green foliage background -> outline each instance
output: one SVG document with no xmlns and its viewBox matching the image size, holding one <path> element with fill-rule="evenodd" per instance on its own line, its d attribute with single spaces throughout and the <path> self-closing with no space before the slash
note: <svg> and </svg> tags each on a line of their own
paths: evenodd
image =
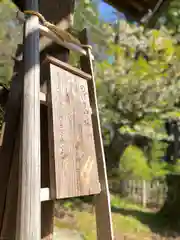
<svg viewBox="0 0 180 240">
<path fill-rule="evenodd" d="M 14 57 L 17 45 L 19 43 L 22 41 L 22 27 L 19 23 L 16 18 L 16 9 L 14 5 L 11 1 L 7 0 L 1 0 L 0 3 L 0 86 L 4 86 L 8 88 L 11 80 L 14 62 L 12 58 Z M 4 111 L 0 105 L 0 130 L 1 128 L 3 119 Z"/>
<path fill-rule="evenodd" d="M 121 176 L 129 176 L 141 178 L 149 178 L 166 175 L 169 170 L 168 166 L 162 160 L 166 150 L 166 146 L 158 142 L 162 139 L 169 139 L 164 128 L 164 121 L 169 118 L 177 119 L 180 115 L 179 107 L 180 93 L 180 65 L 179 26 L 180 22 L 179 17 L 180 13 L 178 0 L 173 0 L 166 11 L 159 17 L 157 24 L 160 29 L 146 29 L 142 26 L 138 27 L 123 20 L 117 22 L 112 24 L 108 24 L 99 18 L 97 2 L 86 0 L 85 1 L 79 0 L 76 4 L 76 9 L 74 17 L 74 25 L 75 31 L 80 31 L 86 26 L 90 33 L 90 40 L 93 46 L 93 53 L 95 57 L 94 66 L 95 71 L 99 106 L 104 142 L 107 147 L 111 145 L 112 141 L 110 132 L 105 126 L 112 127 L 116 125 L 115 132 L 121 134 L 129 134 L 129 136 L 133 136 L 137 134 L 144 136 L 152 140 L 151 159 L 148 158 L 143 150 L 132 145 L 127 148 L 120 159 L 120 163 L 119 172 Z M 16 9 L 10 1 L 5 0 L 0 3 L 0 84 L 9 86 L 10 81 L 12 74 L 13 63 L 12 59 L 17 45 L 22 40 L 22 27 L 16 19 Z M 71 53 L 71 64 L 78 66 L 79 56 Z M 0 108 L 0 124 L 2 121 L 2 111 Z M 119 41 L 114 41 L 118 35 Z M 174 166 L 173 169 L 179 169 Z"/>
</svg>

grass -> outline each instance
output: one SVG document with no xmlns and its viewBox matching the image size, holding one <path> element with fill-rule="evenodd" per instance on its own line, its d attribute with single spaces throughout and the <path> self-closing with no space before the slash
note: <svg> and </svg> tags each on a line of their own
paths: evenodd
<svg viewBox="0 0 180 240">
<path fill-rule="evenodd" d="M 137 240 L 152 239 L 152 234 L 154 239 L 159 239 L 162 232 L 163 224 L 163 220 L 159 218 L 156 214 L 148 209 L 142 207 L 128 202 L 119 198 L 120 197 L 112 195 L 111 198 L 112 216 L 113 220 L 113 224 L 115 235 L 117 240 L 120 239 L 125 239 L 130 240 L 132 239 Z M 80 232 L 84 235 L 86 240 L 96 240 L 96 230 L 95 217 L 94 210 L 92 206 L 86 204 L 85 209 L 78 201 L 78 206 L 74 207 L 74 204 L 71 202 L 65 202 L 64 206 L 71 214 L 73 220 L 69 221 L 69 218 L 58 219 L 57 217 L 55 220 L 55 225 L 60 228 L 75 229 Z"/>
<path fill-rule="evenodd" d="M 112 209 L 114 207 L 126 209 L 130 209 L 142 211 L 150 211 L 146 208 L 143 208 L 142 206 L 135 204 L 132 203 L 126 200 L 122 199 L 117 195 L 111 195 L 111 205 Z"/>
<path fill-rule="evenodd" d="M 96 229 L 95 218 L 93 214 L 85 211 L 81 212 L 77 211 L 73 211 L 73 214 L 76 220 L 75 224 L 70 223 L 66 221 L 64 223 L 63 221 L 56 218 L 55 219 L 55 226 L 59 228 L 74 229 L 82 233 L 84 236 L 86 240 L 95 240 L 96 238 Z"/>
<path fill-rule="evenodd" d="M 142 223 L 139 219 L 134 216 L 130 214 L 124 214 L 124 212 L 128 211 L 147 212 L 148 214 L 148 210 L 143 208 L 142 207 L 120 199 L 120 198 L 116 196 L 112 196 L 111 199 L 112 214 L 113 220 L 113 224 L 114 230 L 117 236 L 121 235 L 122 234 L 126 236 L 128 235 L 133 236 L 133 235 L 137 236 L 137 239 L 144 239 L 145 236 L 151 234 L 151 230 L 147 224 Z M 121 213 L 120 209 L 124 211 Z"/>
</svg>

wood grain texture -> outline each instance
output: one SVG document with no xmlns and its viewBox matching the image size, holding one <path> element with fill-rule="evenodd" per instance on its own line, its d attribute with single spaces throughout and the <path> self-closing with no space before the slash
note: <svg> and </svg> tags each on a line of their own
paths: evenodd
<svg viewBox="0 0 180 240">
<path fill-rule="evenodd" d="M 19 63 L 16 62 L 14 68 L 14 72 L 11 84 L 9 96 L 6 106 L 5 112 L 5 116 L 4 120 L 5 126 L 3 139 L 2 146 L 0 150 L 0 187 L 1 191 L 0 198 L 0 236 L 2 230 L 5 213 L 6 209 L 5 210 L 5 205 L 7 196 L 9 177 L 11 171 L 11 167 L 13 164 L 13 159 L 14 161 L 13 155 L 16 138 L 18 128 L 19 124 L 19 117 L 22 93 L 22 76 L 20 72 L 21 69 L 22 71 L 22 63 L 23 62 Z M 15 231 L 15 225 L 14 225 L 7 229 L 10 233 Z M 16 208 L 15 204 L 14 207 Z M 19 69 L 19 74 L 18 72 Z"/>
<path fill-rule="evenodd" d="M 97 100 L 95 80 L 93 70 L 93 64 L 91 60 L 91 54 L 88 48 L 88 56 L 81 56 L 81 66 L 82 70 L 92 75 L 92 81 L 88 81 L 89 96 L 93 114 L 92 115 L 92 120 L 94 136 L 96 149 L 96 153 L 98 169 L 99 177 L 101 188 L 101 192 L 95 198 L 96 221 L 97 231 L 97 240 L 112 240 L 113 238 L 112 218 L 111 214 L 110 197 L 108 185 L 106 166 L 104 151 L 102 139 L 101 129 L 99 115 Z M 88 40 L 87 31 L 85 30 L 81 33 L 80 38 L 83 44 L 89 44 Z"/>
<path fill-rule="evenodd" d="M 96 194 L 100 192 L 95 152 L 94 141 L 91 118 L 91 111 L 88 94 L 87 81 L 84 79 L 74 75 L 52 64 L 50 64 L 51 75 L 49 89 L 48 104 L 50 104 L 49 111 L 49 118 L 52 118 L 49 139 L 50 139 L 49 144 L 51 152 L 50 156 L 51 182 L 51 196 L 56 199 L 87 195 Z"/>
<path fill-rule="evenodd" d="M 52 0 L 50 3 L 49 0 L 39 0 L 39 7 L 40 11 L 47 20 L 56 24 L 62 29 L 67 30 L 72 24 L 71 20 L 73 15 L 74 10 L 75 0 L 68 0 L 64 1 Z M 42 136 L 42 152 L 41 150 L 42 156 L 42 187 L 50 187 L 49 178 L 49 160 L 48 137 L 48 128 L 46 119 L 47 121 L 47 109 L 44 105 L 44 109 L 43 114 L 41 111 L 42 122 L 46 122 L 42 126 L 43 131 Z M 53 227 L 54 205 L 54 201 L 41 202 L 41 215 L 42 223 L 41 232 L 43 240 L 52 240 L 53 232 Z M 43 61 L 46 57 L 48 53 L 55 57 L 56 56 L 61 60 L 67 62 L 69 58 L 69 51 L 55 43 L 52 43 L 52 40 L 45 37 L 41 37 L 40 42 L 41 60 Z M 47 78 L 46 69 L 41 69 L 41 79 L 42 77 L 41 86 L 44 91 L 45 89 L 44 93 L 46 93 L 46 82 Z"/>
<path fill-rule="evenodd" d="M 41 187 L 49 187 L 50 189 L 50 179 L 49 172 L 50 174 L 49 165 L 49 157 L 48 136 L 48 121 L 49 123 L 47 112 L 48 108 L 44 105 L 43 107 L 41 104 L 41 152 L 42 166 L 41 170 L 42 174 L 42 180 L 41 178 L 42 183 Z M 45 60 L 47 56 L 51 52 L 52 56 L 54 56 L 58 55 L 58 58 L 62 61 L 63 61 L 67 62 L 69 57 L 69 50 L 67 49 L 61 48 L 60 49 L 58 45 L 54 45 L 56 46 L 49 49 L 49 48 L 44 51 L 40 56 L 41 62 L 41 76 L 40 74 L 41 82 L 41 92 L 47 95 L 47 81 L 50 77 L 49 65 L 50 64 L 46 65 L 44 60 Z M 42 202 L 41 205 L 41 219 L 42 223 L 41 230 L 41 235 L 43 240 L 52 240 L 53 236 L 53 231 L 54 207 L 55 201 L 51 200 L 51 201 Z M 63 10 L 62 8 L 62 13 L 60 10 L 58 13 L 59 15 L 64 14 Z M 68 0 L 68 4 L 71 4 L 71 0 Z"/>
<path fill-rule="evenodd" d="M 40 181 L 40 115 L 40 80 L 39 47 L 39 31 L 38 26 L 39 22 L 38 17 L 34 16 L 29 18 L 28 18 L 25 24 L 24 39 L 24 67 L 25 71 L 24 82 L 23 109 L 22 129 L 21 148 L 21 153 L 22 161 L 21 159 L 22 168 L 20 174 L 20 189 L 19 194 L 20 198 L 19 205 L 20 220 L 17 233 L 16 240 L 41 240 L 41 213 L 40 190 L 41 186 Z M 26 0 L 26 9 L 30 9 L 38 11 L 38 0 Z"/>
<path fill-rule="evenodd" d="M 79 69 L 70 65 L 67 63 L 61 61 L 51 56 L 46 56 L 48 57 L 44 60 L 46 61 L 53 64 L 54 65 L 63 69 L 75 75 L 87 80 L 92 80 L 92 79 L 91 75 L 86 73 Z"/>
<path fill-rule="evenodd" d="M 16 193 L 17 182 L 16 175 L 17 166 L 14 161 L 15 158 L 13 152 L 16 151 L 14 147 L 16 139 L 17 131 L 19 123 L 20 107 L 21 86 L 20 69 L 18 74 L 17 69 L 18 62 L 15 62 L 15 66 L 12 84 L 6 109 L 6 113 L 5 120 L 6 125 L 4 135 L 2 146 L 0 149 L 0 187 L 1 191 L 0 198 L 0 232 L 2 228 L 3 235 L 9 236 L 10 240 L 14 240 L 15 226 L 15 221 L 14 223 L 16 209 L 16 205 L 17 199 L 15 199 Z M 74 0 L 60 1 L 55 0 L 51 1 L 51 5 L 49 5 L 49 0 L 41 0 L 40 3 L 40 11 L 48 20 L 52 21 L 65 29 L 69 28 L 70 20 L 70 16 L 73 12 Z M 54 205 L 53 201 L 49 201 L 42 204 L 42 239 L 47 240 L 52 239 L 52 235 L 53 211 Z M 54 57 L 56 54 L 61 56 L 61 59 L 67 59 L 67 54 L 62 55 L 62 51 L 67 52 L 66 50 L 57 45 L 52 47 L 52 41 L 45 38 L 40 45 L 43 51 L 42 55 L 46 55 L 49 51 Z M 47 153 L 48 151 L 48 147 L 44 146 L 44 154 L 42 158 L 42 164 L 47 161 L 43 159 L 48 159 Z M 45 165 L 43 169 L 44 173 L 41 174 L 44 176 L 49 177 L 48 170 Z M 42 186 L 46 182 L 42 176 Z M 7 203 L 11 203 L 11 207 L 10 209 Z M 57 3 L 60 5 L 57 9 Z M 13 184 L 9 185 L 11 181 Z M 49 46 L 47 50 L 47 45 Z"/>
<path fill-rule="evenodd" d="M 46 105 L 41 104 L 40 112 L 40 116 L 41 142 L 41 189 L 44 188 L 50 188 L 50 179 L 49 162 L 48 133 L 48 110 Z M 53 230 L 54 207 L 54 201 L 49 201 L 45 202 L 41 202 L 41 239 L 46 240 L 52 240 Z"/>
<path fill-rule="evenodd" d="M 18 195 L 18 187 L 19 167 L 19 155 L 20 139 L 20 135 L 19 126 L 18 129 L 12 159 L 12 164 L 11 166 L 9 179 L 7 189 L 6 201 L 4 209 L 4 214 L 2 227 L 0 235 L 0 239 L 8 239 L 15 240 L 16 232 L 16 223 L 17 215 Z"/>
<path fill-rule="evenodd" d="M 49 0 L 39 0 L 39 10 L 45 18 L 46 19 L 54 24 L 55 24 L 60 28 L 64 30 L 66 30 L 72 27 L 73 21 L 73 16 L 75 4 L 75 0 L 68 0 L 64 1 L 56 0 L 51 0 L 51 3 L 49 3 Z M 54 57 L 60 55 L 58 54 L 62 55 L 61 52 L 61 47 L 50 39 L 46 37 L 41 37 L 40 42 L 40 50 L 42 51 L 44 50 L 50 54 L 50 51 Z M 52 51 L 53 47 L 57 48 L 57 51 Z"/>
</svg>

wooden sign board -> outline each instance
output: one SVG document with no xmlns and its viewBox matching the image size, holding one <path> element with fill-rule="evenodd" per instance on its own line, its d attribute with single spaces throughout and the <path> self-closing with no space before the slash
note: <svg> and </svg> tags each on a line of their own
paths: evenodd
<svg viewBox="0 0 180 240">
<path fill-rule="evenodd" d="M 49 127 L 50 166 L 51 197 L 57 199 L 96 194 L 100 193 L 100 187 L 98 175 L 97 163 L 91 116 L 92 113 L 89 98 L 87 81 L 92 81 L 82 77 L 79 70 L 77 68 L 77 73 L 72 67 L 57 60 L 56 65 L 50 62 L 50 80 L 48 86 L 48 91 Z M 61 63 L 59 66 L 57 62 Z"/>
</svg>

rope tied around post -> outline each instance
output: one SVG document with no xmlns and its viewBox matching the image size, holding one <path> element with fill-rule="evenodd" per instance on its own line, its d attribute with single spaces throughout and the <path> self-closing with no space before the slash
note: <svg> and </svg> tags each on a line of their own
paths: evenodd
<svg viewBox="0 0 180 240">
<path fill-rule="evenodd" d="M 83 48 L 86 48 L 92 50 L 92 46 L 90 45 L 81 44 L 81 42 L 75 37 L 70 33 L 59 28 L 55 25 L 46 20 L 42 14 L 38 12 L 30 10 L 23 11 L 26 16 L 31 15 L 33 15 L 37 16 L 44 26 L 48 28 L 51 31 L 62 41 L 66 43 L 71 43 Z"/>
</svg>

